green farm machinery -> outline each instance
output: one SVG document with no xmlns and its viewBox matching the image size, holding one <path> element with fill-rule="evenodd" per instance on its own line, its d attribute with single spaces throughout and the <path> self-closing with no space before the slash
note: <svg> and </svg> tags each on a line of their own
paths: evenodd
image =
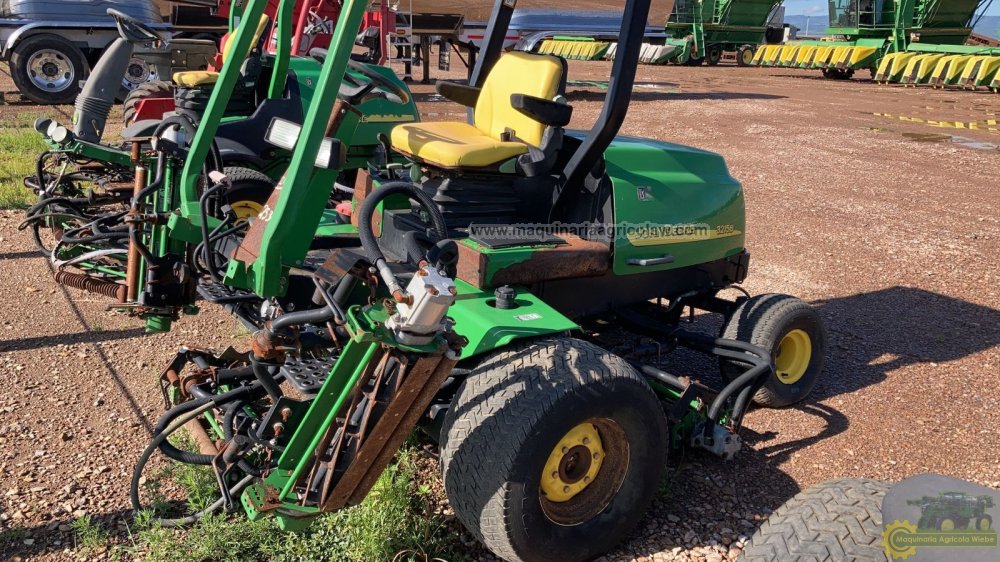
<svg viewBox="0 0 1000 562">
<path fill-rule="evenodd" d="M 781 0 L 677 0 L 666 24 L 667 39 L 665 44 L 676 46 L 671 61 L 683 64 L 699 65 L 703 63 L 716 65 L 723 60 L 724 53 L 735 53 L 735 62 L 740 66 L 750 66 L 757 47 L 764 43 L 767 26 L 772 14 L 781 4 Z"/>
<path fill-rule="evenodd" d="M 814 308 L 790 295 L 749 295 L 740 285 L 748 275 L 744 192 L 719 155 L 666 142 L 618 136 L 632 96 L 650 0 L 627 0 L 603 110 L 590 130 L 568 130 L 574 108 L 566 102 L 566 62 L 557 56 L 501 51 L 516 1 L 497 0 L 469 83 L 438 83 L 438 94 L 470 109 L 470 122 L 417 122 L 407 87 L 380 69 L 349 62 L 366 0 L 344 0 L 328 52 L 322 53 L 299 122 L 278 117 L 245 132 L 284 152 L 287 158 L 260 209 L 239 221 L 226 195 L 247 176 L 220 163 L 217 140 L 242 67 L 223 65 L 197 126 L 165 120 L 146 138 L 127 139 L 133 184 L 128 206 L 113 234 L 92 221 L 72 234 L 81 254 L 63 261 L 83 268 L 88 279 L 110 280 L 131 306 L 163 330 L 178 311 L 193 305 L 193 294 L 230 311 L 251 330 L 244 351 L 216 354 L 197 347 L 182 348 L 163 369 L 159 383 L 167 408 L 134 470 L 130 499 L 141 510 L 143 471 L 153 454 L 212 469 L 222 497 L 200 513 L 157 519 L 162 526 L 191 524 L 208 512 L 241 506 L 250 518 L 274 517 L 284 530 L 302 529 L 320 514 L 360 503 L 412 430 L 419 426 L 440 444 L 443 485 L 459 522 L 505 560 L 589 560 L 610 549 L 632 531 L 653 499 L 669 460 L 684 446 L 730 458 L 740 450 L 743 418 L 753 404 L 780 408 L 804 400 L 822 376 L 826 343 L 822 319 Z M 684 347 L 717 361 L 719 384 L 609 351 L 623 328 L 665 352 Z M 247 53 L 267 0 L 248 0 L 232 49 Z M 687 311 L 719 314 L 723 327 L 710 334 L 682 326 Z M 200 450 L 181 450 L 168 438 L 186 426 Z M 57 124 L 48 138 L 60 146 L 79 140 Z M 274 68 L 307 63 L 284 58 L 281 33 Z M 377 123 L 388 128 L 373 139 L 360 133 Z M 102 235 L 111 235 L 123 245 L 102 249 Z M 100 260 L 110 248 L 119 253 L 113 267 Z"/>
<path fill-rule="evenodd" d="M 925 496 L 917 500 L 908 500 L 906 504 L 919 506 L 921 510 L 921 516 L 917 525 L 919 529 L 950 531 L 960 529 L 970 529 L 980 531 L 989 531 L 992 527 L 992 518 L 986 511 L 994 506 L 993 496 L 988 495 L 972 496 L 957 492 L 945 492 L 936 497 Z"/>
<path fill-rule="evenodd" d="M 261 132 L 274 124 L 298 126 L 313 95 L 324 51 L 315 49 L 310 57 L 290 56 L 294 2 L 284 2 L 273 21 L 260 15 L 238 43 L 234 36 L 229 53 L 233 63 L 223 65 L 223 72 L 180 73 L 175 95 L 178 110 L 157 119 L 140 120 L 124 128 L 120 144 L 103 143 L 105 124 L 112 104 L 111 89 L 100 87 L 105 77 L 115 77 L 128 59 L 126 46 L 137 38 L 158 39 L 156 32 L 122 13 L 112 13 L 124 35 L 97 65 L 79 99 L 71 126 L 41 118 L 35 125 L 50 147 L 38 159 L 36 173 L 25 179 L 25 184 L 39 195 L 39 201 L 28 210 L 22 228 L 32 228 L 37 246 L 49 255 L 58 283 L 113 298 L 115 308 L 143 318 L 149 331 L 166 331 L 181 312 L 196 313 L 200 253 L 196 247 L 203 239 L 194 233 L 186 239 L 171 232 L 201 228 L 186 221 L 186 213 L 223 219 L 218 231 L 237 227 L 258 214 L 290 161 L 294 138 L 277 145 L 266 141 Z M 419 119 L 408 92 L 391 70 L 351 60 L 340 93 L 366 116 L 353 131 L 340 185 L 352 185 L 354 170 L 366 166 L 371 155 L 382 147 L 378 136 L 389 133 L 393 125 Z M 190 144 L 199 127 L 211 123 L 213 137 L 204 169 L 182 185 L 181 172 L 188 161 Z M 373 80 L 392 84 L 405 100 L 395 104 L 371 93 Z M 203 198 L 210 173 L 227 174 L 228 185 L 208 201 Z M 271 55 L 262 48 L 272 24 L 276 27 L 278 49 Z M 335 205 L 345 192 L 332 194 L 329 204 Z M 214 91 L 224 91 L 226 95 L 212 98 Z"/>
<path fill-rule="evenodd" d="M 848 79 L 857 71 L 867 69 L 874 80 L 881 83 L 926 84 L 941 87 L 952 85 L 973 88 L 984 86 L 996 90 L 1000 84 L 1000 48 L 980 45 L 965 45 L 976 22 L 993 0 L 830 0 L 830 23 L 826 33 L 833 39 L 795 41 L 786 44 L 759 47 L 753 58 L 753 65 L 810 69 L 820 69 L 827 78 Z"/>
</svg>

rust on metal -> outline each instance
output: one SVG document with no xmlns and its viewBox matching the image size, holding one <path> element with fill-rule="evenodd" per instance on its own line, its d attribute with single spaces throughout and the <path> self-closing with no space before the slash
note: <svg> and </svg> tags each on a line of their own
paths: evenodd
<svg viewBox="0 0 1000 562">
<path fill-rule="evenodd" d="M 138 294 L 140 256 L 138 247 L 130 236 L 128 248 L 126 272 L 126 283 L 127 291 L 125 297 L 120 299 L 120 302 L 134 302 Z M 134 196 L 138 196 L 146 184 L 146 168 L 142 166 L 137 166 L 135 170 Z"/>
<path fill-rule="evenodd" d="M 197 445 L 201 454 L 215 456 L 219 454 L 219 450 L 197 418 L 188 421 L 184 426 Z"/>
<path fill-rule="evenodd" d="M 55 281 L 59 284 L 116 299 L 123 303 L 127 293 L 127 286 L 110 281 L 91 277 L 85 274 L 62 271 L 55 272 Z"/>
<path fill-rule="evenodd" d="M 382 473 L 432 400 L 435 394 L 457 361 L 441 355 L 420 357 L 407 371 L 405 379 L 388 406 L 368 434 L 351 463 L 322 505 L 323 511 L 332 511 L 343 507 L 360 503 Z"/>
<path fill-rule="evenodd" d="M 362 169 L 357 172 L 354 188 L 354 206 L 355 210 L 359 209 L 367 197 L 374 191 L 375 187 L 371 177 L 367 170 Z M 356 212 L 352 212 L 351 217 L 351 224 L 358 228 L 358 216 Z"/>
<path fill-rule="evenodd" d="M 459 253 L 457 277 L 481 289 L 485 289 L 505 285 L 528 285 L 549 280 L 599 276 L 605 274 L 611 268 L 611 258 L 610 247 L 607 243 L 585 240 L 578 236 L 566 233 L 558 234 L 566 243 L 558 246 L 535 249 L 528 259 L 507 266 L 497 270 L 490 276 L 490 254 L 480 251 L 471 245 L 463 243 L 458 243 Z"/>
</svg>

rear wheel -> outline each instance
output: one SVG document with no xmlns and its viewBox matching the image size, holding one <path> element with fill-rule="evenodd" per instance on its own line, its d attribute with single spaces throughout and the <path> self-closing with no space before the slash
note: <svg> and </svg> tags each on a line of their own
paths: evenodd
<svg viewBox="0 0 1000 562">
<path fill-rule="evenodd" d="M 456 394 L 442 428 L 441 464 L 446 493 L 461 522 L 490 549 L 507 561 L 589 560 L 614 547 L 633 529 L 653 498 L 666 460 L 668 444 L 664 411 L 646 381 L 624 360 L 588 342 L 566 338 L 530 342 L 493 354 L 468 376 Z"/>
<path fill-rule="evenodd" d="M 707 52 L 705 59 L 708 65 L 713 66 L 718 65 L 722 58 L 723 50 L 719 47 L 710 47 Z"/>
<path fill-rule="evenodd" d="M 754 48 L 750 45 L 742 45 L 737 52 L 737 64 L 740 66 L 751 66 L 755 52 Z"/>
<path fill-rule="evenodd" d="M 243 222 L 257 216 L 262 210 L 273 190 L 275 183 L 269 176 L 253 169 L 238 167 L 225 167 L 225 173 L 232 183 L 232 187 L 226 192 L 226 203 L 235 213 L 237 222 Z"/>
<path fill-rule="evenodd" d="M 980 517 L 975 520 L 975 529 L 982 531 L 989 531 L 992 527 L 992 517 L 987 514 Z"/>
<path fill-rule="evenodd" d="M 889 488 L 888 484 L 880 481 L 864 479 L 843 479 L 818 484 L 798 494 L 776 510 L 753 535 L 737 560 L 741 562 L 782 562 L 800 560 L 819 562 L 834 562 L 844 560 L 863 562 L 886 562 L 887 558 L 882 545 L 882 501 Z"/>
<path fill-rule="evenodd" d="M 809 394 L 820 378 L 825 363 L 826 335 L 821 318 L 815 309 L 806 303 L 792 296 L 777 294 L 766 294 L 754 297 L 742 303 L 724 325 L 721 336 L 757 345 L 771 352 L 775 365 L 775 372 L 755 394 L 754 399 L 759 404 L 770 407 L 782 407 L 801 401 Z M 720 361 L 720 372 L 726 380 L 733 380 L 747 369 L 748 365 L 724 359 Z"/>
<path fill-rule="evenodd" d="M 123 104 L 123 122 L 126 127 L 134 123 L 139 104 L 143 99 L 160 98 L 173 98 L 174 89 L 172 84 L 164 81 L 156 80 L 142 83 L 129 92 L 125 98 Z"/>
<path fill-rule="evenodd" d="M 86 77 L 87 68 L 82 51 L 71 42 L 56 35 L 43 34 L 28 37 L 17 44 L 12 51 L 9 62 L 11 75 L 15 85 L 24 96 L 38 104 L 64 104 L 73 103 L 80 90 L 79 82 Z"/>
</svg>

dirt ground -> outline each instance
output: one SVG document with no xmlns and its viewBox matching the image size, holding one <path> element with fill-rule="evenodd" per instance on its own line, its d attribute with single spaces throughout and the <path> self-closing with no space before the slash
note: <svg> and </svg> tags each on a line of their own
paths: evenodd
<svg viewBox="0 0 1000 562">
<path fill-rule="evenodd" d="M 637 88 L 622 132 L 721 152 L 746 191 L 751 272 L 745 287 L 753 293 L 778 292 L 796 295 L 818 306 L 827 324 L 830 341 L 824 378 L 807 403 L 784 410 L 755 410 L 746 417 L 745 449 L 732 463 L 694 452 L 687 452 L 664 499 L 658 500 L 628 543 L 606 558 L 610 560 L 730 560 L 766 514 L 806 486 L 837 477 L 867 477 L 896 481 L 923 472 L 936 472 L 1000 488 L 1000 288 L 1000 202 L 999 97 L 989 93 L 879 87 L 867 81 L 828 82 L 812 72 L 788 70 L 641 66 Z M 136 321 L 105 312 L 103 299 L 55 286 L 43 259 L 33 252 L 27 234 L 16 230 L 21 212 L 0 210 L 0 414 L 0 528 L 26 531 L 0 555 L 36 559 L 71 559 L 75 547 L 66 523 L 85 513 L 116 521 L 128 513 L 127 480 L 162 405 L 154 375 L 181 343 L 218 348 L 244 344 L 231 317 L 213 308 L 183 319 L 169 335 L 145 335 Z M 588 127 L 598 115 L 603 94 L 593 87 L 573 86 L 574 126 Z M 462 118 L 463 112 L 421 86 L 414 87 L 424 119 Z M 682 354 L 669 370 L 714 381 L 714 363 Z M 606 80 L 610 63 L 572 63 L 570 80 Z M 0 112 L 46 111 L 32 106 L 7 106 Z"/>
</svg>

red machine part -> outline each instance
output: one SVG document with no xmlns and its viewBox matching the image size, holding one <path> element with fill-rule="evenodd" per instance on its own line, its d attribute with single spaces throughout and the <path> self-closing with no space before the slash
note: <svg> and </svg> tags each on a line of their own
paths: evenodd
<svg viewBox="0 0 1000 562">
<path fill-rule="evenodd" d="M 310 48 L 328 48 L 331 37 L 329 33 L 316 33 L 312 31 L 325 25 L 332 31 L 340 12 L 340 6 L 337 0 L 297 0 L 292 52 L 292 56 L 307 56 Z M 361 27 L 362 31 L 371 28 L 377 28 L 380 47 L 378 64 L 384 64 L 386 57 L 386 38 L 395 31 L 395 13 L 390 10 L 387 2 L 381 2 L 379 10 L 366 12 Z M 173 98 L 156 98 L 150 97 L 142 100 L 137 104 L 133 122 L 145 119 L 161 119 L 164 113 L 174 110 Z M 274 21 L 280 0 L 269 0 L 265 13 Z M 220 0 L 217 10 L 219 16 L 228 17 L 231 0 Z M 276 30 L 272 28 L 270 36 L 266 42 L 267 50 L 273 53 L 276 40 Z M 208 70 L 216 70 L 222 67 L 221 54 L 217 54 L 213 65 Z M 228 33 L 221 38 L 220 46 L 224 46 L 229 39 Z"/>
</svg>

